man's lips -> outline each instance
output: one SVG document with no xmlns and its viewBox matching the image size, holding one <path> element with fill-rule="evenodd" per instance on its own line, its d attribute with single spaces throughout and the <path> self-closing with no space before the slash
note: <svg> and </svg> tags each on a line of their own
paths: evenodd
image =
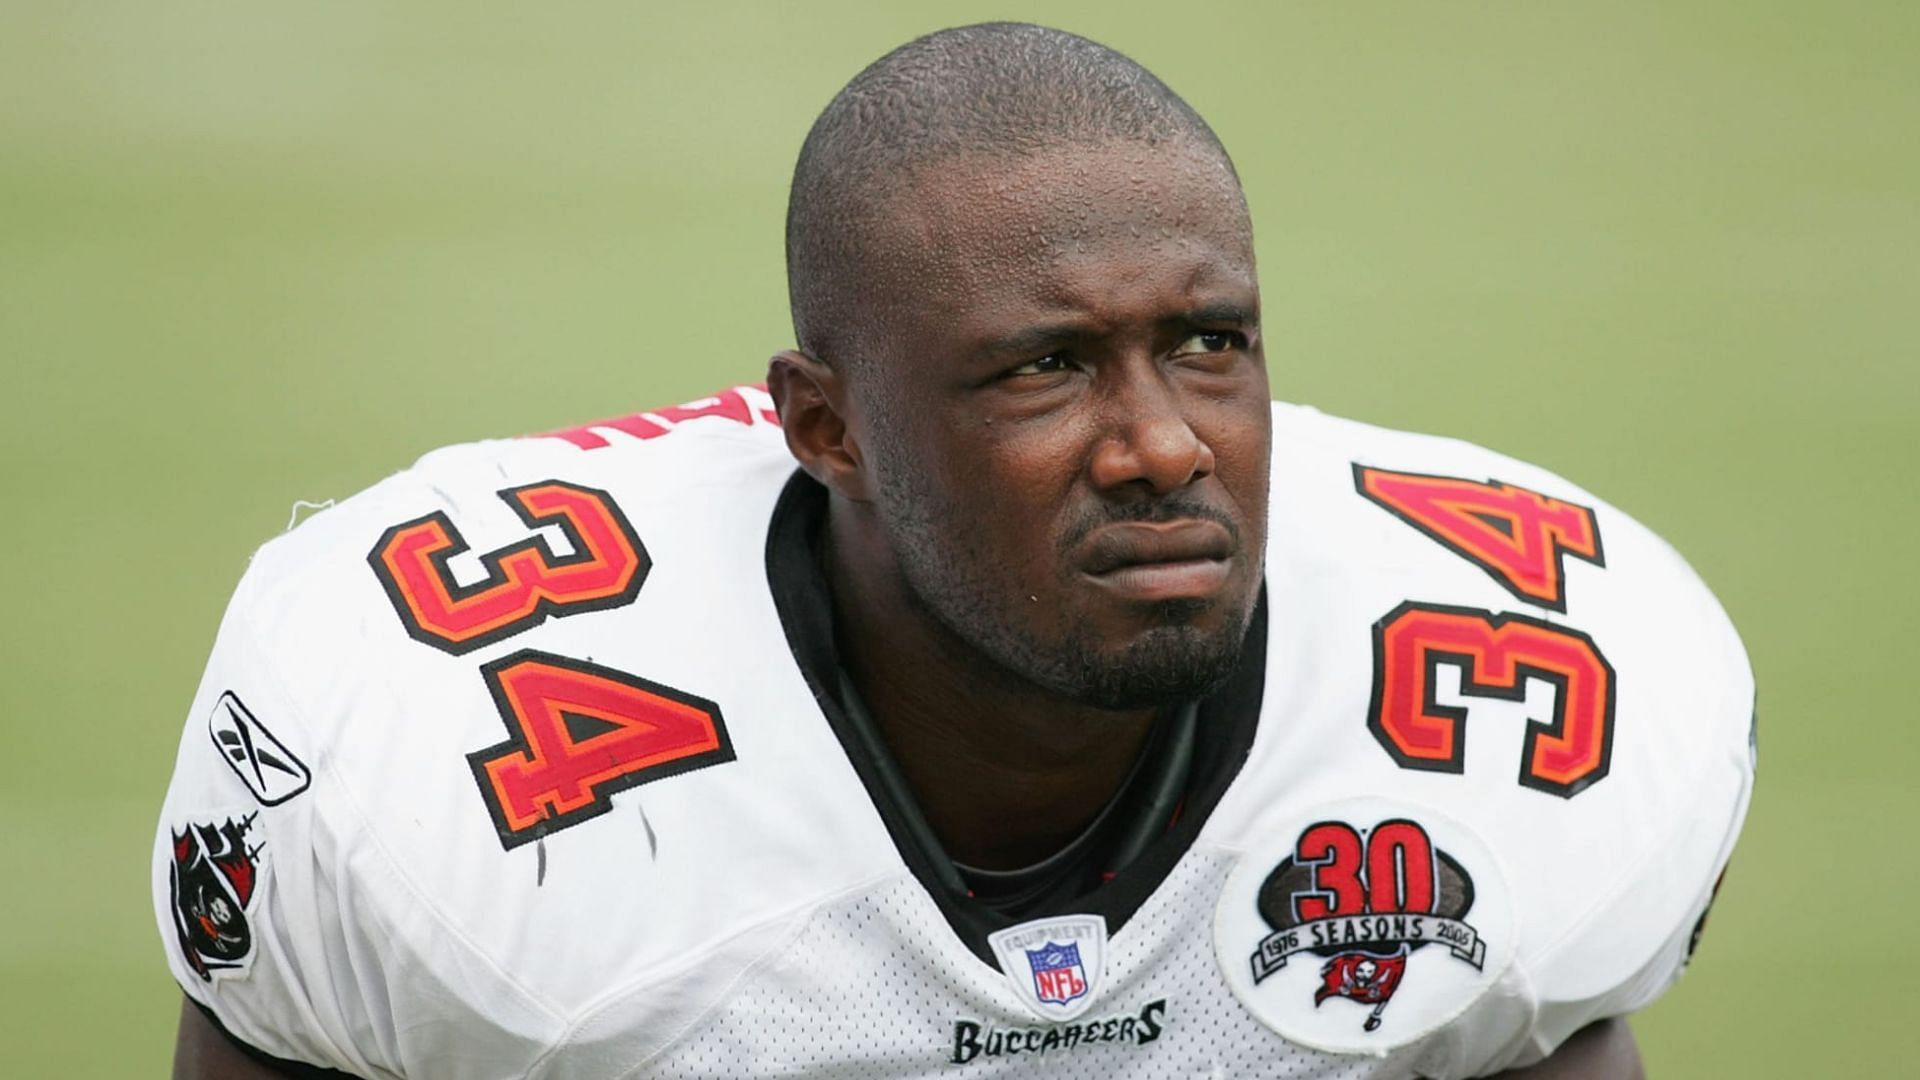
<svg viewBox="0 0 1920 1080">
<path fill-rule="evenodd" d="M 1228 579 L 1235 548 L 1231 532 L 1219 523 L 1202 519 L 1187 519 L 1168 522 L 1134 522 L 1110 524 L 1097 529 L 1087 538 L 1083 572 L 1103 587 L 1133 599 L 1146 601 L 1204 597 L 1216 594 Z"/>
<path fill-rule="evenodd" d="M 1229 559 L 1234 553 L 1233 537 L 1222 524 L 1202 519 L 1185 519 L 1168 522 L 1131 522 L 1110 524 L 1096 529 L 1085 542 L 1088 552 L 1083 568 L 1088 574 L 1101 575 L 1129 566 Z"/>
</svg>

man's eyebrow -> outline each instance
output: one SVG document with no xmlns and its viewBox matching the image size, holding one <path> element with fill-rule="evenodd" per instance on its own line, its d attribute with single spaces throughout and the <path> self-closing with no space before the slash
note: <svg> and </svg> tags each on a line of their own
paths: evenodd
<svg viewBox="0 0 1920 1080">
<path fill-rule="evenodd" d="M 996 358 L 1011 356 L 1030 357 L 1071 345 L 1085 337 L 1089 331 L 1078 323 L 1064 322 L 1031 326 L 983 341 L 975 351 L 978 355 Z M 1226 326 L 1236 328 L 1247 328 L 1258 324 L 1258 314 L 1252 306 L 1233 301 L 1212 301 L 1168 316 L 1167 322 L 1199 326 Z"/>
<path fill-rule="evenodd" d="M 1179 318 L 1188 323 L 1205 326 L 1224 325 L 1243 328 L 1255 325 L 1259 322 L 1257 313 L 1252 307 L 1229 301 L 1219 301 L 1204 304 L 1184 312 Z"/>
<path fill-rule="evenodd" d="M 1085 335 L 1085 328 L 1069 323 L 1039 325 L 1021 329 L 983 342 L 978 351 L 982 354 L 996 356 L 1044 354 L 1046 351 L 1070 344 Z"/>
</svg>

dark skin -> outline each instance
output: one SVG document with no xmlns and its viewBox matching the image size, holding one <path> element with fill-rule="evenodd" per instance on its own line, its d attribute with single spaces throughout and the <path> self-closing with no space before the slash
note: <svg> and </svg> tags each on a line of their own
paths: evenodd
<svg viewBox="0 0 1920 1080">
<path fill-rule="evenodd" d="M 1271 432 L 1250 233 L 1236 183 L 1216 155 L 1191 146 L 1179 155 L 1139 158 L 1116 172 L 1104 148 L 1079 148 L 1036 159 L 953 164 L 919 183 L 884 216 L 894 234 L 874 241 L 900 261 L 881 325 L 864 328 L 859 363 L 782 352 L 768 376 L 795 458 L 831 491 L 829 565 L 846 663 L 936 832 L 956 860 L 990 869 L 1020 866 L 1054 852 L 1106 804 L 1136 759 L 1160 703 L 1092 704 L 1059 674 L 1045 644 L 1078 635 L 1092 664 L 1122 668 L 1161 645 L 1237 655 L 1261 576 Z M 938 569 L 918 570 L 903 553 L 932 550 Z"/>
<path fill-rule="evenodd" d="M 1071 147 L 1021 160 L 951 160 L 897 196 L 871 237 L 874 283 L 838 357 L 781 352 L 770 363 L 769 380 L 794 458 L 831 492 L 827 563 L 845 662 L 933 828 L 954 859 L 985 868 L 1020 867 L 1059 849 L 1114 795 L 1165 704 L 1207 689 L 1178 680 L 1238 651 L 1262 576 L 1271 431 L 1251 233 L 1237 181 L 1210 147 L 1179 142 Z M 1642 1076 L 1633 1037 L 1622 1020 L 1589 1026 L 1539 1065 L 1503 1074 L 1516 1080 Z M 239 1080 L 280 1075 L 241 1055 L 195 1008 L 183 1010 L 174 1076 Z"/>
</svg>

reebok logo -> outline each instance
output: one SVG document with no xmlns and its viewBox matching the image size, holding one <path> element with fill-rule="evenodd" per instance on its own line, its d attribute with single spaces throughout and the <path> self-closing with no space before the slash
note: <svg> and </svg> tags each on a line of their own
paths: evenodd
<svg viewBox="0 0 1920 1080">
<path fill-rule="evenodd" d="M 306 790 L 312 780 L 308 767 L 253 715 L 232 691 L 222 693 L 209 718 L 209 735 L 222 758 L 257 799 L 265 806 L 279 805 Z"/>
</svg>

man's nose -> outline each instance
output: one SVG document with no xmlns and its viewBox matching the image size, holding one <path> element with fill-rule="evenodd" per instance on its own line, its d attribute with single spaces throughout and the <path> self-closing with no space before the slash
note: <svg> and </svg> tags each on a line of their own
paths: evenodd
<svg viewBox="0 0 1920 1080">
<path fill-rule="evenodd" d="M 1107 407 L 1107 428 L 1093 454 L 1090 471 L 1093 484 L 1103 491 L 1120 491 L 1132 486 L 1154 495 L 1166 495 L 1210 474 L 1215 466 L 1213 450 L 1189 422 L 1182 397 L 1158 366 L 1149 364 L 1150 370 L 1129 375 Z"/>
</svg>

